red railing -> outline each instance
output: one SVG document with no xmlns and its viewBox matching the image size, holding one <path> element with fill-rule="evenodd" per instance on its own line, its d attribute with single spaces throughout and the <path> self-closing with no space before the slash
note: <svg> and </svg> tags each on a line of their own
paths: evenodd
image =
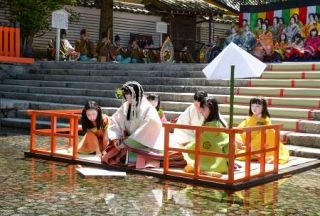
<svg viewBox="0 0 320 216">
<path fill-rule="evenodd" d="M 78 135 L 79 127 L 78 128 L 79 117 L 81 113 L 81 110 L 29 110 L 28 113 L 31 118 L 30 143 L 30 153 L 36 153 L 45 154 L 53 156 L 57 156 L 75 159 L 77 158 Z M 72 148 L 72 154 L 62 153 L 57 153 L 57 145 L 56 138 L 59 137 L 64 137 L 69 139 L 69 145 L 66 147 Z M 50 136 L 50 149 L 36 146 L 36 135 Z M 39 116 L 46 117 L 50 117 L 50 129 L 36 129 L 37 121 L 37 117 L 41 117 Z M 58 118 L 68 119 L 69 127 L 58 128 L 57 122 Z"/>
<path fill-rule="evenodd" d="M 26 63 L 30 64 L 34 63 L 34 59 L 32 58 L 26 58 L 20 57 L 20 28 L 19 24 L 9 23 L 0 23 L 0 62 L 9 62 L 22 63 Z"/>
<path fill-rule="evenodd" d="M 165 133 L 164 162 L 164 174 L 176 176 L 223 183 L 232 185 L 236 183 L 245 182 L 257 177 L 262 177 L 270 174 L 274 174 L 278 173 L 279 150 L 280 132 L 281 125 L 276 125 L 260 126 L 244 128 L 234 128 L 230 129 L 224 128 L 219 128 L 204 126 L 191 126 L 176 124 L 164 123 Z M 225 133 L 229 135 L 229 153 L 224 154 L 212 152 L 206 152 L 200 151 L 201 135 L 203 131 L 209 131 Z M 200 155 L 224 158 L 228 159 L 228 167 L 227 178 L 218 177 L 201 174 L 199 160 L 200 162 Z M 196 143 L 195 150 L 189 150 L 182 148 L 172 147 L 170 146 L 169 133 L 174 128 L 191 130 L 195 130 L 195 141 Z M 174 169 L 170 168 L 169 156 L 169 152 L 177 152 L 194 154 L 195 160 L 194 173 L 187 173 Z M 246 133 L 245 145 L 246 149 L 244 153 L 237 154 L 236 149 L 235 140 L 236 134 L 241 134 Z M 259 150 L 251 151 L 251 135 L 253 131 L 260 131 L 261 135 L 261 145 Z M 235 159 L 245 157 L 245 167 L 243 176 L 239 175 L 235 177 Z M 275 130 L 275 145 L 270 148 L 266 148 L 266 131 L 271 129 Z M 260 166 L 257 172 L 252 172 L 251 167 L 251 156 L 260 154 L 259 161 Z M 271 169 L 266 170 L 266 162 L 265 158 L 266 152 L 274 152 L 274 158 L 273 165 Z"/>
<path fill-rule="evenodd" d="M 244 128 L 219 128 L 204 126 L 192 126 L 168 123 L 164 123 L 163 126 L 165 130 L 164 154 L 163 169 L 163 174 L 168 175 L 191 178 L 195 179 L 232 185 L 246 182 L 258 177 L 263 177 L 272 174 L 278 174 L 280 131 L 281 125 L 276 125 L 260 126 Z M 78 133 L 81 129 L 78 125 L 81 110 L 29 110 L 28 112 L 31 117 L 31 127 L 30 152 L 73 159 L 78 159 L 77 151 L 78 147 Z M 200 151 L 201 135 L 205 131 L 209 131 L 225 133 L 229 135 L 229 153 L 208 152 Z M 208 156 L 224 158 L 228 159 L 228 169 L 227 174 L 222 177 L 211 176 L 201 173 L 200 166 L 200 156 Z M 169 132 L 174 128 L 191 130 L 195 130 L 195 141 L 196 143 L 195 150 L 190 150 L 183 148 L 169 146 L 170 141 Z M 195 160 L 194 173 L 187 173 L 170 167 L 169 156 L 169 152 L 191 153 L 195 155 Z M 57 137 L 64 137 L 69 139 L 67 147 L 72 148 L 72 153 L 67 153 L 67 151 L 57 152 Z M 236 134 L 246 134 L 245 147 L 244 153 L 236 153 Z M 251 150 L 251 134 L 256 131 L 261 134 L 261 144 L 259 150 Z M 50 148 L 36 147 L 36 135 L 50 136 Z M 41 116 L 50 117 L 50 128 L 46 129 L 36 129 L 37 117 Z M 267 130 L 274 130 L 275 136 L 275 145 L 271 147 L 266 148 L 266 134 Z M 244 172 L 239 173 L 235 173 L 235 160 L 241 158 L 244 163 Z M 69 127 L 57 128 L 57 122 L 58 118 L 68 119 Z M 252 163 L 251 158 L 255 155 L 259 155 L 259 166 L 253 170 L 251 169 Z M 274 160 L 266 169 L 266 153 L 273 152 Z"/>
</svg>

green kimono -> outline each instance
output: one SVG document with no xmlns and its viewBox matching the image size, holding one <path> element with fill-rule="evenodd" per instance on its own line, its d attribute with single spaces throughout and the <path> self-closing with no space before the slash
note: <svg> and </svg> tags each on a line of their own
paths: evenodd
<svg viewBox="0 0 320 216">
<path fill-rule="evenodd" d="M 201 140 L 200 151 L 203 151 L 219 153 L 228 153 L 229 147 L 229 135 L 221 132 L 206 131 L 201 134 Z M 200 171 L 214 172 L 225 173 L 228 171 L 228 159 L 224 158 L 209 156 L 200 156 Z M 183 153 L 184 159 L 186 160 L 188 165 L 191 165 L 194 169 L 194 158 L 195 160 L 194 154 L 188 153 Z M 207 122 L 202 126 L 223 127 L 220 121 L 212 121 L 211 122 Z M 186 149 L 191 150 L 195 150 L 195 142 L 193 141 L 186 146 Z"/>
</svg>

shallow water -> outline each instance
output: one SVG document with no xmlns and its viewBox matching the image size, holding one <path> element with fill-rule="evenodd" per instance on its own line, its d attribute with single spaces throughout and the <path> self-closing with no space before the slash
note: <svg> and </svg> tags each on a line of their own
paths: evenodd
<svg viewBox="0 0 320 216">
<path fill-rule="evenodd" d="M 225 191 L 175 182 L 167 181 L 152 177 L 129 174 L 125 177 L 83 178 L 77 173 L 74 165 L 59 163 L 36 159 L 24 158 L 23 152 L 29 148 L 29 134 L 9 133 L 1 131 L 0 136 L 0 215 L 127 215 L 220 215 L 301 215 L 320 216 L 320 168 L 315 169 L 270 183 L 233 193 L 229 193 Z"/>
</svg>

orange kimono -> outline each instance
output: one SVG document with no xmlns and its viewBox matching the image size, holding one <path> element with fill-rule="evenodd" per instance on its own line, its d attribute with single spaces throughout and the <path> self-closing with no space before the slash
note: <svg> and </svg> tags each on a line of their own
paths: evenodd
<svg viewBox="0 0 320 216">
<path fill-rule="evenodd" d="M 260 34 L 256 44 L 256 46 L 254 49 L 254 55 L 261 60 L 266 56 L 268 56 L 272 55 L 273 51 L 273 37 L 271 32 L 270 31 L 266 31 L 266 32 Z"/>
</svg>

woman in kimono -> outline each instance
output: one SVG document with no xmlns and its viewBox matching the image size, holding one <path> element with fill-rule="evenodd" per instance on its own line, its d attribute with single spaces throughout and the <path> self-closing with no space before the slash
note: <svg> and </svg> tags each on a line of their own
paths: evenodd
<svg viewBox="0 0 320 216">
<path fill-rule="evenodd" d="M 279 40 L 275 42 L 274 48 L 273 61 L 276 62 L 280 62 L 284 60 L 285 58 L 285 54 L 284 56 L 287 46 L 288 48 L 288 44 L 287 40 L 286 35 L 285 33 L 281 33 L 280 36 Z"/>
<path fill-rule="evenodd" d="M 274 41 L 275 40 L 279 38 L 279 34 L 282 33 L 278 31 L 280 30 L 279 27 L 279 19 L 278 17 L 274 17 L 273 20 L 273 24 L 270 28 L 269 26 L 269 31 L 272 33 Z"/>
<path fill-rule="evenodd" d="M 242 35 L 241 44 L 240 46 L 245 50 L 250 53 L 251 53 L 255 45 L 256 41 L 255 35 L 250 31 L 250 29 L 249 25 L 245 25 L 247 26 L 244 26 L 244 31 Z"/>
<path fill-rule="evenodd" d="M 239 124 L 238 128 L 242 128 L 254 126 L 268 125 L 272 124 L 268 110 L 267 103 L 265 99 L 261 97 L 254 97 L 250 100 L 249 111 L 249 117 L 245 120 Z M 261 131 L 253 131 L 251 134 L 251 151 L 255 151 L 260 150 L 261 142 Z M 279 163 L 282 164 L 287 163 L 289 158 L 289 151 L 280 141 L 279 146 Z M 270 148 L 274 147 L 275 143 L 275 131 L 272 129 L 267 129 L 266 132 L 266 148 Z M 266 153 L 266 162 L 271 164 L 274 160 L 274 151 L 270 151 Z M 239 142 L 245 143 L 246 137 L 246 133 L 236 135 L 238 140 L 242 140 Z M 252 160 L 259 160 L 259 154 L 255 155 L 252 155 Z M 240 150 L 240 152 L 246 150 Z"/>
<path fill-rule="evenodd" d="M 318 30 L 315 28 L 311 30 L 310 35 L 311 36 L 308 36 L 305 42 L 304 51 L 304 57 L 307 58 L 314 58 L 318 56 L 320 47 L 320 37 L 318 34 Z"/>
<path fill-rule="evenodd" d="M 292 16 L 291 16 L 289 25 L 284 29 L 284 33 L 285 33 L 287 37 L 288 43 L 291 43 L 294 37 L 300 32 L 300 28 L 299 27 L 296 23 L 295 18 Z"/>
<path fill-rule="evenodd" d="M 311 30 L 316 29 L 319 33 L 320 29 L 320 22 L 319 24 L 316 20 L 316 15 L 314 13 L 310 13 L 308 16 L 309 20 L 308 24 L 304 25 L 302 28 L 301 33 L 302 37 L 306 38 L 306 37 L 310 36 L 310 34 Z"/>
<path fill-rule="evenodd" d="M 78 146 L 78 152 L 81 153 L 94 153 L 94 152 L 98 155 L 100 155 L 107 145 L 109 141 L 108 132 L 107 130 L 109 121 L 108 116 L 102 113 L 101 107 L 94 101 L 88 101 L 85 105 L 82 111 L 81 118 L 82 129 L 85 133 L 84 137 L 83 137 Z"/>
<path fill-rule="evenodd" d="M 239 43 L 240 45 L 240 37 L 237 30 L 235 26 L 231 26 L 230 30 L 230 34 L 226 37 L 224 43 L 224 47 L 225 47 L 231 43 L 232 42 L 238 45 Z"/>
<path fill-rule="evenodd" d="M 261 34 L 260 34 L 255 47 L 254 50 L 253 55 L 255 56 L 262 61 L 263 61 L 267 58 L 269 58 L 272 56 L 273 52 L 273 40 L 272 33 L 266 29 L 268 29 L 268 27 L 266 23 L 263 23 L 262 26 L 262 30 Z"/>
<path fill-rule="evenodd" d="M 212 152 L 224 154 L 227 154 L 229 150 L 229 136 L 227 133 L 208 131 L 204 131 L 201 135 L 200 151 L 207 152 Z M 219 177 L 223 173 L 227 173 L 228 169 L 228 161 L 226 158 L 209 156 L 200 156 L 200 173 L 213 176 Z M 205 119 L 203 126 L 222 127 L 226 127 L 226 125 L 221 121 L 219 113 L 218 104 L 215 99 L 209 99 L 201 104 L 201 112 Z M 186 160 L 187 164 L 184 169 L 185 172 L 190 173 L 194 172 L 195 158 L 194 153 L 183 153 L 184 159 Z M 188 150 L 195 150 L 196 143 L 193 141 L 184 147 Z"/>
<path fill-rule="evenodd" d="M 295 60 L 300 59 L 304 57 L 304 40 L 300 34 L 299 32 L 293 39 L 294 40 L 290 43 L 288 43 L 288 45 L 285 51 L 285 58 L 289 60 Z"/>
<path fill-rule="evenodd" d="M 262 18 L 258 18 L 256 24 L 256 26 L 253 30 L 253 32 L 256 36 L 257 37 L 261 34 L 262 30 L 262 26 L 263 20 Z"/>
<path fill-rule="evenodd" d="M 157 111 L 162 123 L 168 122 L 167 121 L 165 114 L 163 110 L 160 106 L 160 102 L 161 103 L 159 95 L 153 94 L 149 94 L 147 97 L 148 101 L 155 107 Z"/>
<path fill-rule="evenodd" d="M 144 148 L 144 147 L 152 149 L 159 136 L 162 127 L 162 123 L 156 110 L 144 95 L 144 91 L 141 85 L 135 81 L 128 81 L 122 86 L 123 98 L 123 103 L 119 109 L 112 115 L 108 131 L 109 137 L 111 141 L 102 156 L 102 162 L 109 164 L 124 164 L 126 159 L 127 151 L 127 146 L 131 144 L 136 145 L 136 148 Z"/>
</svg>

